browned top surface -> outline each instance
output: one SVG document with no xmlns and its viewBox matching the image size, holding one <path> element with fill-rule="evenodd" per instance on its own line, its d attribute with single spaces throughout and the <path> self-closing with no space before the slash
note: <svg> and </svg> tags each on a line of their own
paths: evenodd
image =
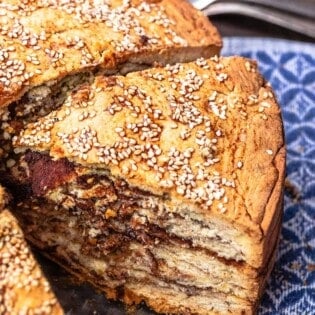
<svg viewBox="0 0 315 315">
<path fill-rule="evenodd" d="M 50 285 L 44 277 L 40 268 L 37 264 L 25 240 L 22 232 L 18 225 L 16 220 L 8 210 L 3 210 L 3 200 L 5 200 L 3 189 L 0 186 L 0 266 L 0 293 L 1 297 L 0 304 L 0 313 L 3 314 L 47 314 L 60 315 L 64 313 L 51 290 Z"/>
<path fill-rule="evenodd" d="M 188 3 L 182 0 L 141 1 L 137 0 L 116 0 L 108 1 L 74 0 L 70 1 L 44 0 L 32 1 L 3 0 L 0 4 L 0 107 L 20 98 L 30 88 L 51 80 L 59 79 L 68 74 L 99 65 L 106 69 L 116 69 L 117 65 L 134 56 L 144 56 L 148 54 L 170 51 L 176 47 L 200 47 L 216 46 L 218 53 L 221 46 L 221 41 L 217 31 L 201 13 L 197 11 Z M 185 60 L 185 56 L 181 56 L 181 60 Z"/>
<path fill-rule="evenodd" d="M 174 208 L 188 208 L 199 214 L 216 216 L 261 235 L 261 229 L 267 231 L 281 194 L 280 188 L 272 195 L 274 187 L 282 179 L 284 172 L 284 154 L 277 155 L 283 144 L 283 135 L 280 111 L 270 88 L 259 74 L 255 63 L 239 57 L 232 57 L 208 60 L 201 59 L 196 62 L 147 70 L 122 77 L 96 77 L 92 86 L 84 86 L 69 97 L 61 108 L 35 123 L 28 126 L 16 140 L 16 145 L 46 151 L 54 158 L 67 158 L 76 163 L 91 167 L 106 168 L 115 176 L 124 178 L 129 184 L 159 195 L 169 195 L 167 205 Z M 271 195 L 273 200 L 266 214 L 266 206 Z"/>
</svg>

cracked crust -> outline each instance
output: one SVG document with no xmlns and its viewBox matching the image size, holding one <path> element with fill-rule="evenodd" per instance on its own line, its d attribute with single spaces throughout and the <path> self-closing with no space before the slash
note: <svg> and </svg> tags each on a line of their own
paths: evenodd
<svg viewBox="0 0 315 315">
<path fill-rule="evenodd" d="M 0 202 L 1 206 L 0 213 L 0 258 L 1 264 L 0 279 L 1 277 L 0 290 L 1 295 L 0 304 L 0 314 L 19 314 L 23 312 L 29 314 L 44 314 L 61 315 L 63 312 L 40 268 L 37 264 L 24 238 L 23 233 L 14 217 L 9 210 L 4 209 L 7 197 L 0 186 Z"/>
<path fill-rule="evenodd" d="M 233 238 L 241 246 L 245 261 L 255 268 L 263 268 L 278 237 L 272 236 L 281 213 L 281 205 L 285 163 L 282 121 L 279 107 L 270 88 L 259 74 L 255 63 L 239 56 L 209 60 L 200 59 L 196 62 L 147 70 L 122 77 L 96 77 L 92 85 L 83 87 L 69 97 L 61 108 L 35 123 L 28 126 L 14 142 L 17 147 L 46 151 L 55 159 L 64 158 L 81 165 L 107 169 L 113 177 L 122 178 L 132 187 L 136 187 L 157 196 L 163 196 L 163 203 L 167 209 L 206 223 L 210 222 L 219 223 L 223 229 L 233 230 Z M 88 101 L 89 107 L 81 106 L 83 99 Z M 190 179 L 183 182 L 183 176 Z M 189 103 L 189 110 L 184 106 Z"/>
<path fill-rule="evenodd" d="M 97 67 L 104 70 L 114 72 L 118 70 L 126 72 L 137 67 L 146 67 L 155 63 L 162 64 L 193 60 L 201 56 L 208 57 L 218 54 L 222 45 L 220 37 L 216 29 L 201 12 L 194 9 L 188 2 L 180 0 L 142 1 L 134 0 L 130 1 L 114 0 L 99 6 L 99 1 L 93 6 L 90 1 L 76 2 L 67 1 L 62 4 L 58 1 L 52 0 L 46 1 L 28 1 L 6 0 L 0 2 L 0 106 L 4 106 L 17 100 L 27 91 L 33 87 L 58 80 L 68 75 L 89 70 Z"/>
</svg>

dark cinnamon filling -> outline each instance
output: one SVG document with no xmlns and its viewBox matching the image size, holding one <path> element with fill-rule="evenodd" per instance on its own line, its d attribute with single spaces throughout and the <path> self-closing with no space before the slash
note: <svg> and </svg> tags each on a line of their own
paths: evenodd
<svg viewBox="0 0 315 315">
<path fill-rule="evenodd" d="M 33 211 L 47 220 L 57 220 L 61 212 L 65 217 L 74 215 L 77 219 L 77 228 L 83 231 L 93 229 L 96 235 L 86 235 L 82 249 L 91 255 L 97 257 L 122 247 L 124 243 L 134 240 L 144 245 L 152 245 L 161 241 L 188 248 L 202 249 L 193 245 L 192 239 L 182 238 L 166 231 L 162 223 L 168 220 L 169 216 L 181 218 L 179 214 L 167 213 L 166 211 L 160 214 L 155 222 L 148 222 L 147 218 L 139 212 L 140 205 L 150 198 L 166 198 L 167 196 L 155 196 L 147 192 L 131 187 L 123 180 L 110 178 L 106 172 L 99 170 L 79 175 L 82 169 L 78 168 L 66 159 L 53 160 L 47 155 L 42 153 L 27 151 L 21 158 L 22 162 L 18 165 L 19 170 L 13 173 L 19 174 L 19 178 L 10 178 L 10 185 L 14 196 L 14 200 L 18 200 L 19 208 L 24 207 L 28 216 Z M 228 265 L 242 267 L 246 263 L 220 257 L 209 249 L 203 249 L 220 261 Z M 149 211 L 158 211 L 157 207 Z M 217 241 L 221 241 L 218 235 Z"/>
</svg>

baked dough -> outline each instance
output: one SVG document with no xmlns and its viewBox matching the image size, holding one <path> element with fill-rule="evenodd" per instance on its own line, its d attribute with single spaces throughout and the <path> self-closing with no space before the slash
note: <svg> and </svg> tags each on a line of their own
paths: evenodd
<svg viewBox="0 0 315 315">
<path fill-rule="evenodd" d="M 0 271 L 0 314 L 36 314 L 59 315 L 63 314 L 62 309 L 54 295 L 47 280 L 44 277 L 40 268 L 34 258 L 24 238 L 24 236 L 14 216 L 5 207 L 7 197 L 4 191 L 0 186 L 0 260 L 1 264 Z"/>
<path fill-rule="evenodd" d="M 270 87 L 260 75 L 254 62 L 238 57 L 206 59 L 219 54 L 222 43 L 215 27 L 185 0 L 117 0 L 107 1 L 5 0 L 0 2 L 0 167 L 1 183 L 6 185 L 13 195 L 12 208 L 28 240 L 53 260 L 105 292 L 108 297 L 130 304 L 144 301 L 156 312 L 180 314 L 254 314 L 273 264 L 281 226 L 285 153 L 280 110 Z M 62 311 L 34 262 L 35 283 L 39 285 L 26 294 L 23 287 L 12 290 L 13 303 L 4 305 L 20 312 L 29 300 L 30 306 L 45 307 L 58 314 Z M 23 250 L 30 254 L 15 220 L 6 209 L 0 214 L 0 230 L 6 240 L 11 240 L 10 231 L 1 224 L 10 225 L 19 237 Z M 48 302 L 43 304 L 38 294 L 46 290 Z M 1 247 L 0 253 L 10 245 L 10 241 Z M 116 73 L 123 75 L 130 72 L 127 76 L 107 76 Z"/>
<path fill-rule="evenodd" d="M 254 312 L 273 263 L 281 225 L 285 153 L 281 115 L 272 90 L 259 73 L 255 62 L 239 57 L 215 58 L 209 59 L 201 58 L 191 63 L 155 68 L 122 76 L 95 76 L 91 82 L 70 93 L 61 107 L 35 122 L 28 125 L 13 139 L 15 151 L 21 157 L 11 169 L 15 183 L 22 187 L 32 187 L 22 197 L 16 192 L 22 208 L 32 208 L 31 212 L 16 211 L 22 222 L 31 222 L 28 238 L 59 263 L 80 274 L 105 291 L 108 297 L 123 300 L 127 303 L 145 301 L 157 312 L 197 314 L 250 314 Z M 40 219 L 44 214 L 45 222 Z"/>
<path fill-rule="evenodd" d="M 187 1 L 178 0 L 142 1 L 136 0 L 86 1 L 67 1 L 47 0 L 31 1 L 5 0 L 0 2 L 0 106 L 7 105 L 17 100 L 32 88 L 44 84 L 53 85 L 55 80 L 60 80 L 64 77 L 97 68 L 109 72 L 127 72 L 133 69 L 146 67 L 155 63 L 172 63 L 193 60 L 199 57 L 208 57 L 218 54 L 222 45 L 220 37 L 216 29 L 201 12 L 194 9 Z"/>
</svg>

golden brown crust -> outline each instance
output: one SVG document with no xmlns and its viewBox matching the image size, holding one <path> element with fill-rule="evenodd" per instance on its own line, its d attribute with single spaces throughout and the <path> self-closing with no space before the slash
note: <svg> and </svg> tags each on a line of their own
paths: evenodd
<svg viewBox="0 0 315 315">
<path fill-rule="evenodd" d="M 16 142 L 17 146 L 47 151 L 54 158 L 66 158 L 81 165 L 108 169 L 114 177 L 122 177 L 131 185 L 160 196 L 169 196 L 166 206 L 174 211 L 187 208 L 204 220 L 216 218 L 228 223 L 240 231 L 239 241 L 244 247 L 247 262 L 254 267 L 260 267 L 269 255 L 263 241 L 274 229 L 271 218 L 276 222 L 281 212 L 277 204 L 281 197 L 285 162 L 284 157 L 282 124 L 279 108 L 270 89 L 259 74 L 255 63 L 239 57 L 231 57 L 208 60 L 200 59 L 193 63 L 158 68 L 130 74 L 125 77 L 97 77 L 91 86 L 86 86 L 69 97 L 62 108 L 26 128 Z"/>
<path fill-rule="evenodd" d="M 281 220 L 283 209 L 283 195 L 285 174 L 286 158 L 286 152 L 284 142 L 284 137 L 282 120 L 280 110 L 275 99 L 268 99 L 266 104 L 263 94 L 267 93 L 271 95 L 272 91 L 271 87 L 267 83 L 260 91 L 257 101 L 255 100 L 261 109 L 264 108 L 261 115 L 262 119 L 256 116 L 250 118 L 248 122 L 248 137 L 254 139 L 254 145 L 247 145 L 244 154 L 243 173 L 241 173 L 238 179 L 240 187 L 240 192 L 247 196 L 252 196 L 252 198 L 246 198 L 245 202 L 245 206 L 253 222 L 257 223 L 262 234 L 257 239 L 251 250 L 253 252 L 252 256 L 253 266 L 264 266 L 270 257 L 272 249 L 276 243 L 279 237 L 279 226 L 281 226 Z M 262 154 L 257 154 L 260 147 Z M 266 153 L 271 159 L 265 157 Z M 260 196 L 256 199 L 254 196 Z M 263 150 L 264 146 L 267 149 Z"/>
<path fill-rule="evenodd" d="M 286 160 L 286 151 L 284 145 L 278 151 L 274 158 L 273 164 L 276 170 L 277 174 L 276 180 L 274 182 L 273 188 L 268 199 L 265 209 L 264 215 L 262 221 L 260 225 L 264 236 L 263 237 L 261 244 L 254 246 L 253 250 L 257 250 L 257 253 L 261 253 L 259 261 L 260 265 L 265 265 L 271 258 L 271 254 L 272 246 L 278 242 L 280 235 L 282 223 L 283 207 L 284 185 L 285 176 L 286 172 L 285 170 Z"/>
<path fill-rule="evenodd" d="M 220 52 L 221 40 L 216 29 L 201 12 L 196 11 L 188 2 L 180 0 L 142 1 L 135 0 L 129 1 L 116 0 L 106 1 L 101 5 L 99 1 L 93 5 L 91 1 L 68 1 L 61 3 L 55 0 L 26 1 L 22 2 L 15 0 L 0 1 L 0 106 L 6 105 L 18 99 L 29 89 L 49 81 L 58 80 L 67 75 L 97 67 L 109 70 L 117 70 L 121 64 L 127 62 L 143 64 L 152 64 L 156 61 L 161 63 L 192 60 L 198 56 L 209 57 Z"/>
<path fill-rule="evenodd" d="M 47 314 L 60 315 L 64 313 L 51 290 L 50 285 L 44 277 L 40 268 L 37 264 L 24 238 L 23 233 L 19 227 L 17 221 L 9 211 L 5 209 L 0 211 L 0 257 L 1 265 L 0 276 L 1 280 L 0 285 L 0 314 Z M 3 191 L 0 186 L 0 201 L 3 200 Z"/>
</svg>

